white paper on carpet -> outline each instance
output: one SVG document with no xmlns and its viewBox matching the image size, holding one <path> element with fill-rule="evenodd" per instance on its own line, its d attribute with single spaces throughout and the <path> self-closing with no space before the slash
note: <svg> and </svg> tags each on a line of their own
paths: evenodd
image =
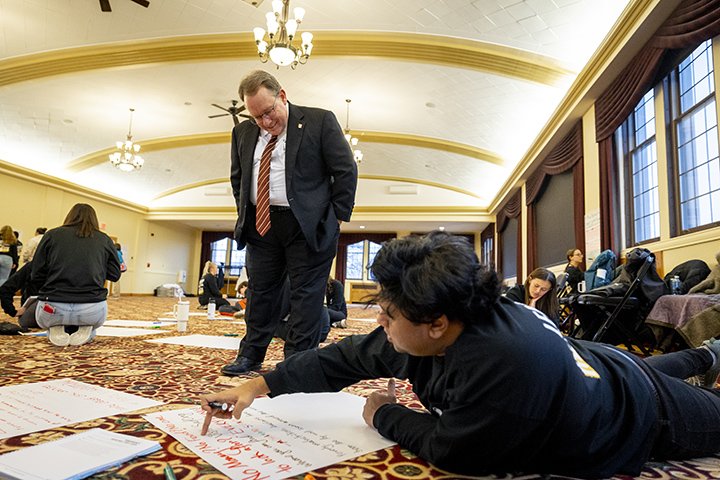
<svg viewBox="0 0 720 480">
<path fill-rule="evenodd" d="M 163 327 L 173 325 L 177 322 L 164 321 L 142 320 L 134 320 L 114 319 L 112 320 L 106 320 L 103 325 L 106 326 L 136 327 L 152 328 L 155 327 Z"/>
<path fill-rule="evenodd" d="M 163 330 L 158 328 L 154 329 L 146 328 L 147 329 L 139 328 L 108 327 L 103 326 L 96 329 L 96 335 L 99 336 L 122 337 L 127 337 L 159 334 L 168 332 L 167 330 Z"/>
<path fill-rule="evenodd" d="M 159 405 L 161 402 L 69 379 L 63 379 L 43 382 L 6 386 L 0 388 L 0 439 L 48 429 Z"/>
<path fill-rule="evenodd" d="M 142 416 L 157 427 L 171 435 L 199 456 L 232 479 L 257 478 L 277 479 L 290 477 L 394 445 L 365 424 L 361 416 L 365 398 L 342 392 L 329 393 L 281 395 L 273 399 L 259 398 L 243 413 L 241 421 L 214 419 L 206 436 L 199 435 L 205 412 L 197 408 L 152 413 Z"/>
<path fill-rule="evenodd" d="M 194 334 L 174 337 L 167 337 L 149 340 L 146 342 L 192 346 L 233 350 L 238 350 L 240 341 L 240 336 L 219 336 Z"/>
</svg>

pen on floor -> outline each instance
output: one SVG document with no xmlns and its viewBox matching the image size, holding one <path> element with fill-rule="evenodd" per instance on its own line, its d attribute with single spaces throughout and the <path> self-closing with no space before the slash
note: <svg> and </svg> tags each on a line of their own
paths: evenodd
<svg viewBox="0 0 720 480">
<path fill-rule="evenodd" d="M 176 477 L 172 468 L 169 464 L 166 464 L 165 468 L 164 469 L 165 479 L 168 480 L 176 480 Z"/>
</svg>

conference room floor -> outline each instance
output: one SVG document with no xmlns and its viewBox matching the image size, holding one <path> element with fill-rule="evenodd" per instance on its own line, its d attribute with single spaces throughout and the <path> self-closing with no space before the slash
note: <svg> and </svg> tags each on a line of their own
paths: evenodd
<svg viewBox="0 0 720 480">
<path fill-rule="evenodd" d="M 227 478 L 168 434 L 148 422 L 141 415 L 148 412 L 187 407 L 196 404 L 200 395 L 234 385 L 244 380 L 220 375 L 219 367 L 234 358 L 235 352 L 225 349 L 145 342 L 149 335 L 131 337 L 99 336 L 86 346 L 61 348 L 51 345 L 45 337 L 27 336 L 0 336 L 0 387 L 62 379 L 71 379 L 159 401 L 165 405 L 127 414 L 120 414 L 13 437 L 0 441 L 0 454 L 52 440 L 92 428 L 100 428 L 159 441 L 162 447 L 159 451 L 94 475 L 92 479 L 163 479 L 163 468 L 169 463 L 178 479 L 213 480 Z M 396 446 L 309 472 L 317 479 L 454 479 L 471 478 L 439 470 L 406 450 Z M 109 319 L 138 320 L 156 320 L 170 315 L 175 299 L 143 296 L 124 296 L 109 300 Z M 642 478 L 672 478 L 701 479 L 720 478 L 720 458 L 714 457 L 681 462 L 647 464 Z M 244 333 L 244 325 L 229 317 L 213 321 L 198 315 L 192 315 L 187 333 L 223 336 Z M 351 306 L 349 310 L 349 329 L 331 329 L 328 341 L 335 342 L 348 335 L 367 332 L 375 327 L 374 319 L 377 309 Z M 346 391 L 363 397 L 387 384 L 384 380 L 361 382 Z M 406 382 L 399 382 L 397 390 L 400 402 L 414 408 L 422 408 Z M 263 369 L 269 369 L 282 358 L 282 341 L 275 339 L 271 345 Z M 174 325 L 160 327 L 162 333 L 151 335 L 153 339 L 179 335 Z M 498 477 L 527 479 L 548 478 L 535 475 L 507 476 Z M 191 298 L 191 313 L 198 314 L 197 299 Z"/>
</svg>

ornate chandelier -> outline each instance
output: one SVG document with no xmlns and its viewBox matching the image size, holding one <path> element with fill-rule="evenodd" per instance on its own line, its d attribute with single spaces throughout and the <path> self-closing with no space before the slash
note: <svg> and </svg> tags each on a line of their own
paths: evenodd
<svg viewBox="0 0 720 480">
<path fill-rule="evenodd" d="M 264 64 L 269 59 L 278 66 L 290 66 L 294 69 L 300 64 L 305 64 L 310 56 L 313 46 L 312 42 L 313 34 L 309 32 L 302 33 L 301 37 L 302 41 L 299 49 L 292 44 L 296 35 L 297 29 L 305 14 L 305 9 L 297 7 L 294 10 L 294 19 L 288 19 L 289 13 L 289 0 L 272 0 L 273 11 L 266 14 L 267 28 L 267 36 L 265 29 L 258 27 L 253 29 L 259 57 Z"/>
<path fill-rule="evenodd" d="M 134 109 L 130 107 L 130 123 L 126 141 L 122 142 L 120 141 L 116 142 L 116 151 L 109 155 L 109 159 L 111 164 L 122 171 L 128 172 L 139 169 L 143 166 L 144 160 L 141 156 L 137 155 L 140 150 L 140 145 L 133 143 L 131 134 L 132 120 Z"/>
<path fill-rule="evenodd" d="M 360 140 L 356 137 L 353 137 L 350 132 L 349 123 L 349 114 L 351 99 L 346 99 L 347 110 L 346 111 L 346 126 L 344 130 L 346 140 L 348 141 L 351 147 L 356 163 L 361 164 L 363 157 L 363 152 L 358 148 L 356 148 Z"/>
</svg>

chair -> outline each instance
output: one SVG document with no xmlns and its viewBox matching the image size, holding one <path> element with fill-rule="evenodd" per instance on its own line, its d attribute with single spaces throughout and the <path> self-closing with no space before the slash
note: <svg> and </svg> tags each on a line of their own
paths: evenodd
<svg viewBox="0 0 720 480">
<path fill-rule="evenodd" d="M 557 280 L 556 295 L 559 301 L 558 324 L 561 331 L 569 334 L 573 328 L 575 316 L 567 301 L 566 301 L 572 290 L 572 286 L 567 283 L 569 276 L 567 272 L 563 272 L 557 275 Z"/>
<path fill-rule="evenodd" d="M 654 263 L 654 256 L 650 254 L 645 257 L 630 284 L 615 283 L 590 292 L 573 297 L 570 303 L 574 313 L 580 317 L 582 324 L 583 312 L 594 319 L 603 318 L 598 329 L 593 334 L 593 328 L 582 327 L 586 330 L 583 338 L 590 339 L 595 342 L 607 341 L 611 333 L 614 339 L 608 343 L 623 343 L 631 351 L 634 343 L 646 356 L 652 354 L 645 346 L 639 336 L 638 329 L 643 326 L 644 319 L 643 310 L 648 310 L 642 299 L 635 295 Z M 575 336 L 579 329 L 575 329 L 571 335 Z"/>
</svg>

